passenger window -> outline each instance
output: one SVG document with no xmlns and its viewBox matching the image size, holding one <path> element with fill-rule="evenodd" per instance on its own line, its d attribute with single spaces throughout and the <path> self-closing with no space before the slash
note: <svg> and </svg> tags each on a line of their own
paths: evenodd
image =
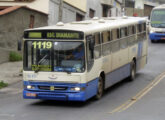
<svg viewBox="0 0 165 120">
<path fill-rule="evenodd" d="M 95 45 L 97 45 L 101 43 L 100 40 L 100 33 L 96 33 L 94 36 L 95 41 Z"/>
<path fill-rule="evenodd" d="M 133 26 L 129 26 L 128 29 L 128 35 L 136 34 L 135 33 L 135 27 Z"/>
<path fill-rule="evenodd" d="M 142 24 L 138 24 L 137 27 L 138 33 L 142 32 Z"/>
<path fill-rule="evenodd" d="M 143 23 L 143 31 L 146 31 L 146 23 Z"/>
<path fill-rule="evenodd" d="M 94 38 L 92 37 L 94 36 L 90 35 L 86 37 L 87 41 L 87 70 L 90 71 L 93 65 L 94 61 L 93 56 L 93 52 L 90 48 L 90 40 Z"/>
<path fill-rule="evenodd" d="M 119 38 L 119 29 L 113 29 L 111 33 L 112 35 L 112 40 L 120 39 Z"/>
<path fill-rule="evenodd" d="M 110 31 L 105 31 L 103 32 L 102 33 L 103 43 L 105 43 L 109 41 L 110 41 Z"/>
<path fill-rule="evenodd" d="M 119 41 L 115 41 L 113 42 L 111 48 L 112 46 L 112 52 L 116 52 L 120 50 L 120 48 Z"/>
<path fill-rule="evenodd" d="M 120 37 L 122 38 L 127 36 L 127 27 L 123 27 L 125 28 L 121 28 L 120 31 Z"/>
<path fill-rule="evenodd" d="M 96 59 L 100 58 L 101 54 L 101 46 L 100 37 L 100 33 L 96 33 L 94 36 L 95 41 L 94 54 L 94 58 Z"/>
<path fill-rule="evenodd" d="M 120 48 L 123 49 L 127 48 L 128 45 L 127 40 L 128 39 L 124 39 L 120 40 Z"/>
</svg>

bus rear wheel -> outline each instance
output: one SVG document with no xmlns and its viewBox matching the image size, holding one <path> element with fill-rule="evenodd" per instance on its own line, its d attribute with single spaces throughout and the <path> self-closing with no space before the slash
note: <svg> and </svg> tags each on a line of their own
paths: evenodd
<svg viewBox="0 0 165 120">
<path fill-rule="evenodd" d="M 131 63 L 130 72 L 129 81 L 133 81 L 135 79 L 136 71 L 136 66 L 135 61 L 132 61 Z"/>
<path fill-rule="evenodd" d="M 99 78 L 97 89 L 97 93 L 95 97 L 96 100 L 99 100 L 103 95 L 103 90 L 104 92 L 103 85 L 104 87 L 103 79 L 104 78 L 100 77 Z"/>
</svg>

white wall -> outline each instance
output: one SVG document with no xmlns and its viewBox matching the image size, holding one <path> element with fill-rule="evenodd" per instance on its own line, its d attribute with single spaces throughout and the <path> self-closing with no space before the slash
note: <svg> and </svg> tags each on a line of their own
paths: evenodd
<svg viewBox="0 0 165 120">
<path fill-rule="evenodd" d="M 49 6 L 49 0 L 36 0 L 33 2 L 0 2 L 0 6 L 13 6 L 18 5 L 22 6 L 25 5 L 33 9 L 35 9 L 48 14 Z"/>
<path fill-rule="evenodd" d="M 135 8 L 138 9 L 144 9 L 144 0 L 135 0 Z"/>
</svg>

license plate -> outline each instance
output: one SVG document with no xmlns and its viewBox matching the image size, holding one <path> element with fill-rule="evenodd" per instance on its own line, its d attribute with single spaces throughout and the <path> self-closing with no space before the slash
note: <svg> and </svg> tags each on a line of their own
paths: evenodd
<svg viewBox="0 0 165 120">
<path fill-rule="evenodd" d="M 26 93 L 26 96 L 31 97 L 36 97 L 38 95 L 34 93 Z"/>
</svg>

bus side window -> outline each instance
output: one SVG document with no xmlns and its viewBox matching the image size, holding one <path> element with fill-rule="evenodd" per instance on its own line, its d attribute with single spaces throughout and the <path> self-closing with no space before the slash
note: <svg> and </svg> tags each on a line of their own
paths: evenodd
<svg viewBox="0 0 165 120">
<path fill-rule="evenodd" d="M 120 50 L 120 46 L 119 41 L 115 41 L 113 42 L 111 48 L 112 46 L 112 52 L 116 52 Z"/>
<path fill-rule="evenodd" d="M 110 38 L 110 31 L 105 31 L 103 32 L 102 33 L 103 43 L 102 47 L 103 45 L 102 49 L 102 53 L 103 55 L 107 55 L 110 54 L 111 50 L 110 43 L 109 44 Z"/>
<path fill-rule="evenodd" d="M 137 26 L 138 30 L 138 33 L 142 32 L 142 24 L 138 24 Z"/>
<path fill-rule="evenodd" d="M 94 50 L 94 58 L 96 59 L 100 58 L 101 54 L 101 39 L 100 41 L 101 36 L 100 38 L 100 33 L 95 33 L 97 34 L 94 34 L 95 45 Z"/>
<path fill-rule="evenodd" d="M 102 32 L 102 35 L 103 43 L 105 43 L 109 41 L 110 41 L 110 31 L 106 31 Z"/>
<path fill-rule="evenodd" d="M 113 29 L 112 32 L 112 40 L 114 40 L 119 39 L 120 35 L 119 34 L 119 29 Z"/>
<path fill-rule="evenodd" d="M 126 38 L 128 31 L 127 32 L 127 27 L 122 28 L 120 30 L 120 34 L 121 38 L 124 38 L 120 40 L 120 48 L 123 49 L 127 48 L 128 43 L 127 42 L 127 38 Z"/>
<path fill-rule="evenodd" d="M 120 31 L 120 37 L 122 38 L 127 36 L 127 27 L 123 27 L 125 28 L 121 28 Z"/>
<path fill-rule="evenodd" d="M 134 34 L 135 34 L 135 28 L 132 24 L 132 26 L 129 26 L 128 29 L 128 35 L 130 36 Z"/>
<path fill-rule="evenodd" d="M 136 28 L 137 27 L 133 26 L 132 27 L 133 34 L 136 34 Z"/>
<path fill-rule="evenodd" d="M 143 31 L 146 31 L 146 23 L 143 23 Z"/>
<path fill-rule="evenodd" d="M 94 50 L 90 49 L 90 41 L 95 38 L 91 35 L 90 35 L 86 37 L 87 41 L 87 70 L 90 71 L 93 65 L 94 61 L 93 55 L 93 51 Z"/>
</svg>

